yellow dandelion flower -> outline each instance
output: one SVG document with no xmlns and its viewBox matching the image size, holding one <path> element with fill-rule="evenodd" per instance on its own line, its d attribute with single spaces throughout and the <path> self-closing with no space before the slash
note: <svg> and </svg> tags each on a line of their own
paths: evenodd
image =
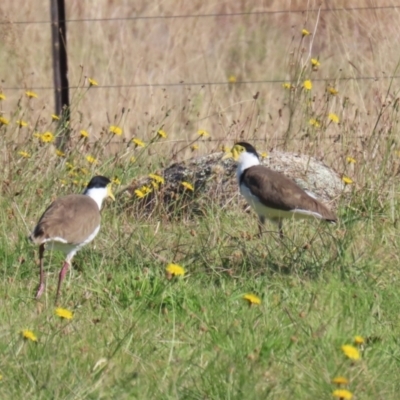
<svg viewBox="0 0 400 400">
<path fill-rule="evenodd" d="M 31 156 L 28 152 L 24 151 L 19 151 L 18 154 L 19 155 L 24 158 L 30 158 Z"/>
<path fill-rule="evenodd" d="M 132 163 L 135 163 L 136 161 L 136 159 L 133 155 L 130 159 L 131 164 Z"/>
<path fill-rule="evenodd" d="M 6 100 L 6 96 L 2 93 L 0 93 L 0 101 L 5 100 Z"/>
<path fill-rule="evenodd" d="M 73 312 L 67 309 L 61 308 L 56 308 L 54 312 L 55 312 L 55 315 L 63 319 L 73 320 Z"/>
<path fill-rule="evenodd" d="M 318 128 L 321 126 L 320 122 L 316 119 L 313 118 L 309 120 L 309 123 L 310 125 L 315 127 Z"/>
<path fill-rule="evenodd" d="M 285 82 L 287 83 L 283 83 L 282 86 L 284 89 L 291 89 L 293 87 L 291 83 Z"/>
<path fill-rule="evenodd" d="M 155 174 L 149 174 L 148 176 L 156 182 L 162 184 L 164 184 L 165 181 L 163 177 L 159 175 Z"/>
<path fill-rule="evenodd" d="M 160 185 L 159 183 L 155 181 L 151 181 L 151 184 L 154 189 L 154 190 L 158 190 Z"/>
<path fill-rule="evenodd" d="M 317 67 L 320 66 L 320 63 L 318 59 L 313 58 L 310 60 L 313 67 Z"/>
<path fill-rule="evenodd" d="M 343 175 L 342 180 L 346 185 L 354 183 L 352 182 L 354 181 L 350 178 L 346 176 L 344 176 Z"/>
<path fill-rule="evenodd" d="M 33 137 L 40 139 L 41 138 L 41 134 L 36 132 L 36 133 L 33 134 Z"/>
<path fill-rule="evenodd" d="M 141 140 L 137 138 L 133 138 L 135 139 L 132 139 L 132 141 L 135 145 L 135 147 L 144 147 L 145 145 L 145 143 Z"/>
<path fill-rule="evenodd" d="M 26 91 L 25 93 L 28 98 L 38 98 L 38 96 L 35 92 L 31 91 Z"/>
<path fill-rule="evenodd" d="M 243 297 L 243 299 L 247 301 L 250 305 L 254 304 L 257 305 L 261 304 L 261 299 L 257 296 L 253 294 L 245 294 Z"/>
<path fill-rule="evenodd" d="M 97 164 L 97 159 L 90 155 L 88 155 L 87 154 L 86 159 L 90 164 Z"/>
<path fill-rule="evenodd" d="M 50 132 L 48 131 L 44 133 L 40 136 L 41 141 L 45 143 L 49 143 L 53 142 L 55 138 L 53 134 Z"/>
<path fill-rule="evenodd" d="M 338 94 L 339 93 L 338 90 L 333 87 L 328 87 L 327 89 L 328 93 L 329 93 L 334 96 Z"/>
<path fill-rule="evenodd" d="M 329 113 L 328 117 L 330 121 L 331 121 L 337 124 L 339 123 L 339 117 L 335 114 L 333 113 Z"/>
<path fill-rule="evenodd" d="M 112 125 L 111 127 L 110 125 L 109 131 L 114 134 L 118 136 L 122 135 L 122 128 L 121 128 L 117 126 Z"/>
<path fill-rule="evenodd" d="M 309 90 L 311 90 L 313 86 L 311 80 L 305 80 L 303 83 L 303 85 L 304 89 Z"/>
<path fill-rule="evenodd" d="M 237 80 L 236 76 L 232 75 L 231 74 L 228 78 L 228 82 L 232 84 L 232 83 L 236 83 L 237 81 Z"/>
<path fill-rule="evenodd" d="M 351 164 L 355 164 L 356 163 L 356 159 L 352 158 L 354 157 L 348 156 L 346 159 L 347 163 Z"/>
<path fill-rule="evenodd" d="M 163 129 L 162 131 L 161 129 L 157 131 L 157 133 L 158 137 L 163 138 L 165 138 L 163 139 L 167 138 L 167 134 Z"/>
<path fill-rule="evenodd" d="M 111 179 L 111 180 L 113 184 L 117 185 L 121 185 L 121 180 L 117 177 L 116 176 Z"/>
<path fill-rule="evenodd" d="M 181 266 L 177 264 L 169 263 L 166 268 L 166 272 L 172 276 L 183 276 L 185 273 L 185 269 Z"/>
<path fill-rule="evenodd" d="M 94 86 L 98 86 L 98 82 L 95 80 L 91 78 L 88 78 L 89 86 L 89 87 Z"/>
<path fill-rule="evenodd" d="M 194 191 L 194 187 L 189 183 L 184 181 L 185 182 L 181 182 L 181 185 L 185 187 L 187 190 Z"/>
<path fill-rule="evenodd" d="M 55 114 L 52 114 L 51 116 L 53 121 L 57 121 L 60 120 L 60 117 Z"/>
<path fill-rule="evenodd" d="M 203 130 L 198 130 L 197 134 L 202 137 L 208 137 L 209 135 L 209 133 L 207 131 Z"/>
<path fill-rule="evenodd" d="M 67 164 L 65 164 L 68 169 L 73 170 L 75 167 L 72 163 L 68 162 L 65 163 Z"/>
<path fill-rule="evenodd" d="M 260 155 L 262 159 L 264 159 L 268 157 L 268 153 L 266 152 L 261 152 Z"/>
<path fill-rule="evenodd" d="M 143 198 L 147 195 L 140 190 L 141 189 L 136 189 L 134 192 L 137 197 L 139 198 Z"/>
<path fill-rule="evenodd" d="M 144 193 L 147 194 L 152 192 L 152 188 L 149 186 L 144 185 L 140 190 Z"/>
<path fill-rule="evenodd" d="M 361 336 L 357 335 L 356 337 L 355 335 L 354 342 L 356 345 L 360 345 L 365 343 L 365 339 Z"/>
<path fill-rule="evenodd" d="M 56 149 L 56 155 L 59 157 L 65 157 L 65 153 L 62 151 L 58 149 Z"/>
<path fill-rule="evenodd" d="M 339 385 L 347 385 L 349 382 L 350 381 L 346 378 L 342 376 L 339 376 L 332 379 L 332 383 Z"/>
<path fill-rule="evenodd" d="M 138 198 L 142 198 L 146 196 L 148 194 L 152 192 L 152 188 L 148 186 L 145 185 L 140 188 L 141 189 L 136 189 L 134 192 Z"/>
<path fill-rule="evenodd" d="M 353 396 L 351 392 L 345 389 L 336 389 L 332 394 L 332 396 L 343 400 L 351 400 Z"/>
<path fill-rule="evenodd" d="M 190 146 L 191 150 L 194 151 L 198 150 L 199 149 L 199 145 L 198 144 L 194 144 Z"/>
<path fill-rule="evenodd" d="M 37 342 L 37 336 L 32 332 L 34 331 L 28 330 L 22 330 L 21 333 L 22 337 L 27 340 L 31 340 L 32 341 Z"/>
<path fill-rule="evenodd" d="M 355 347 L 351 345 L 342 345 L 341 348 L 343 352 L 346 356 L 347 357 L 354 360 L 358 360 L 360 358 L 360 354 L 359 350 Z"/>
<path fill-rule="evenodd" d="M 302 32 L 302 36 L 306 36 L 310 35 L 310 33 L 307 29 L 303 28 L 301 32 Z"/>
<path fill-rule="evenodd" d="M 151 186 L 153 186 L 153 189 L 156 190 L 160 187 L 160 184 L 159 183 L 155 181 L 151 181 L 150 184 L 151 182 Z"/>
<path fill-rule="evenodd" d="M 0 125 L 7 125 L 9 124 L 9 120 L 4 117 L 0 117 Z"/>
<path fill-rule="evenodd" d="M 80 136 L 83 138 L 87 138 L 89 137 L 89 133 L 85 130 L 81 130 L 80 132 Z"/>
<path fill-rule="evenodd" d="M 18 126 L 22 128 L 23 127 L 27 127 L 28 125 L 28 123 L 22 120 L 17 120 L 16 123 Z"/>
</svg>

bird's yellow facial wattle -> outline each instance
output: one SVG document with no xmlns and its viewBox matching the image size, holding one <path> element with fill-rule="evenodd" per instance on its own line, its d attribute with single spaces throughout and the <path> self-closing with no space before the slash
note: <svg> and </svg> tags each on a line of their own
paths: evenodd
<svg viewBox="0 0 400 400">
<path fill-rule="evenodd" d="M 114 194 L 113 194 L 111 189 L 111 185 L 108 185 L 107 188 L 107 193 L 108 197 L 110 197 L 114 202 L 115 200 Z"/>
<path fill-rule="evenodd" d="M 239 145 L 234 145 L 231 151 L 233 159 L 236 161 L 238 161 L 240 155 L 244 150 L 245 152 L 245 148 Z"/>
</svg>

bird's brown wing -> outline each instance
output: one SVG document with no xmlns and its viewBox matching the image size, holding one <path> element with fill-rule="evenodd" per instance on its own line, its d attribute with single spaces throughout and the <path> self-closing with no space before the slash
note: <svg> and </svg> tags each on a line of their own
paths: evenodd
<svg viewBox="0 0 400 400">
<path fill-rule="evenodd" d="M 38 244 L 42 243 L 47 240 L 53 238 L 59 238 L 71 244 L 78 244 L 84 242 L 96 229 L 100 224 L 100 211 L 95 201 L 87 195 L 73 194 L 55 200 L 44 212 L 30 237 L 32 241 Z"/>
<path fill-rule="evenodd" d="M 335 222 L 336 218 L 335 214 L 324 205 L 309 195 L 294 182 L 285 176 L 264 166 L 259 165 L 248 168 L 244 171 L 241 177 L 241 182 L 247 186 L 253 195 L 257 197 L 261 203 L 267 207 L 275 209 L 280 209 L 285 211 L 302 210 L 310 211 L 320 214 L 324 220 Z"/>
</svg>

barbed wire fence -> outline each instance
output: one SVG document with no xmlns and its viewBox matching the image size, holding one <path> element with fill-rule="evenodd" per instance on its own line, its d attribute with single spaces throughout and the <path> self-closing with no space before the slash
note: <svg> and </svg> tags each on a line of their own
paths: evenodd
<svg viewBox="0 0 400 400">
<path fill-rule="evenodd" d="M 200 14 L 174 15 L 138 16 L 122 17 L 98 18 L 65 18 L 65 6 L 63 6 L 64 0 L 52 0 L 56 5 L 59 11 L 59 16 L 57 20 L 27 21 L 22 21 L 0 20 L 0 25 L 29 25 L 42 24 L 47 25 L 51 24 L 56 25 L 61 24 L 84 23 L 112 22 L 146 20 L 177 19 L 210 18 L 226 17 L 231 18 L 243 16 L 268 15 L 283 14 L 295 14 L 341 12 L 354 12 L 388 10 L 399 10 L 400 6 L 393 5 L 387 6 L 376 6 L 345 8 L 339 8 L 335 7 L 331 8 L 288 10 L 271 10 L 248 12 Z M 91 88 L 96 90 L 105 89 L 136 88 L 162 87 L 197 86 L 236 85 L 267 84 L 282 84 L 288 81 L 284 79 L 267 79 L 263 80 L 238 81 L 234 82 L 225 81 L 203 82 L 184 82 L 184 81 L 169 83 L 146 83 L 128 84 L 98 85 Z M 346 77 L 316 78 L 312 80 L 315 82 L 356 81 L 374 81 L 383 80 L 400 79 L 400 75 L 391 75 L 389 76 L 354 76 Z M 80 86 L 58 85 L 52 86 L 33 86 L 28 88 L 32 90 L 59 90 L 64 89 L 73 90 L 80 89 Z M 59 32 L 61 32 L 61 42 L 57 44 L 57 47 L 66 44 L 66 35 L 62 35 L 63 28 L 59 27 Z M 25 90 L 25 87 L 16 87 L 4 87 L 4 90 L 14 91 Z M 67 61 L 60 61 L 61 66 Z"/>
<path fill-rule="evenodd" d="M 321 8 L 313 9 L 287 10 L 271 10 L 248 12 L 224 13 L 196 14 L 178 15 L 167 15 L 145 16 L 118 17 L 100 18 L 94 18 L 60 19 L 60 21 L 68 23 L 87 22 L 103 22 L 143 20 L 166 19 L 198 18 L 236 17 L 239 16 L 264 15 L 279 14 L 286 14 L 290 13 L 294 14 L 305 13 L 314 13 L 321 12 L 319 13 L 332 12 L 358 12 L 370 10 L 371 11 L 400 9 L 400 6 L 391 5 L 389 6 L 370 6 L 366 7 L 340 8 Z M 37 21 L 0 21 L 0 25 L 15 24 L 25 25 L 36 24 L 50 24 L 53 22 L 49 20 Z"/>
<path fill-rule="evenodd" d="M 25 25 L 51 25 L 52 33 L 53 66 L 54 86 L 29 86 L 29 90 L 42 91 L 52 90 L 55 94 L 55 115 L 63 115 L 64 121 L 69 119 L 69 91 L 79 89 L 83 86 L 68 85 L 67 30 L 68 24 L 91 23 L 108 23 L 126 21 L 183 19 L 210 18 L 234 18 L 244 16 L 256 16 L 286 14 L 299 14 L 343 12 L 348 13 L 368 11 L 399 10 L 400 5 L 356 7 L 340 7 L 290 10 L 286 9 L 243 12 L 173 15 L 158 15 L 146 16 L 141 15 L 122 17 L 94 18 L 66 18 L 65 0 L 50 0 L 51 20 L 27 21 L 0 20 L 0 26 Z M 100 85 L 92 86 L 92 90 L 132 88 L 149 88 L 186 87 L 195 86 L 199 87 L 212 86 L 245 85 L 271 85 L 287 83 L 287 79 L 266 79 L 262 80 L 235 81 L 191 82 L 181 81 L 177 82 L 124 84 Z M 391 80 L 399 79 L 400 75 L 385 75 L 379 76 L 358 76 L 323 78 L 314 78 L 312 82 L 322 82 L 331 83 L 341 81 L 368 81 Z M 28 88 L 20 86 L 3 87 L 3 90 L 12 91 L 22 91 Z M 325 136 L 325 140 L 335 140 L 335 137 Z M 174 143 L 186 142 L 183 140 L 173 140 Z M 215 141 L 211 139 L 207 141 Z"/>
</svg>

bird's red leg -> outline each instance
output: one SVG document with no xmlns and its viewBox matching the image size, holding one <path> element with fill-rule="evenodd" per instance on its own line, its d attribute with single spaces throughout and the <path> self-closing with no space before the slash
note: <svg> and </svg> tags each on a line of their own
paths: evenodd
<svg viewBox="0 0 400 400">
<path fill-rule="evenodd" d="M 40 279 L 39 286 L 37 290 L 35 298 L 38 299 L 40 298 L 43 293 L 45 288 L 44 277 L 43 263 L 44 257 L 44 244 L 41 244 L 39 247 L 39 259 L 40 275 Z"/>
<path fill-rule="evenodd" d="M 70 265 L 69 262 L 65 261 L 61 270 L 59 274 L 59 278 L 58 285 L 55 302 L 57 304 L 60 293 L 61 285 L 64 278 L 67 272 Z"/>
<path fill-rule="evenodd" d="M 282 219 L 279 219 L 278 226 L 279 231 L 279 235 L 280 239 L 283 239 L 284 238 L 283 229 L 283 223 Z"/>
<path fill-rule="evenodd" d="M 263 229 L 265 222 L 265 217 L 263 216 L 258 216 L 258 226 L 259 232 L 257 236 L 260 238 L 262 237 Z"/>
</svg>

